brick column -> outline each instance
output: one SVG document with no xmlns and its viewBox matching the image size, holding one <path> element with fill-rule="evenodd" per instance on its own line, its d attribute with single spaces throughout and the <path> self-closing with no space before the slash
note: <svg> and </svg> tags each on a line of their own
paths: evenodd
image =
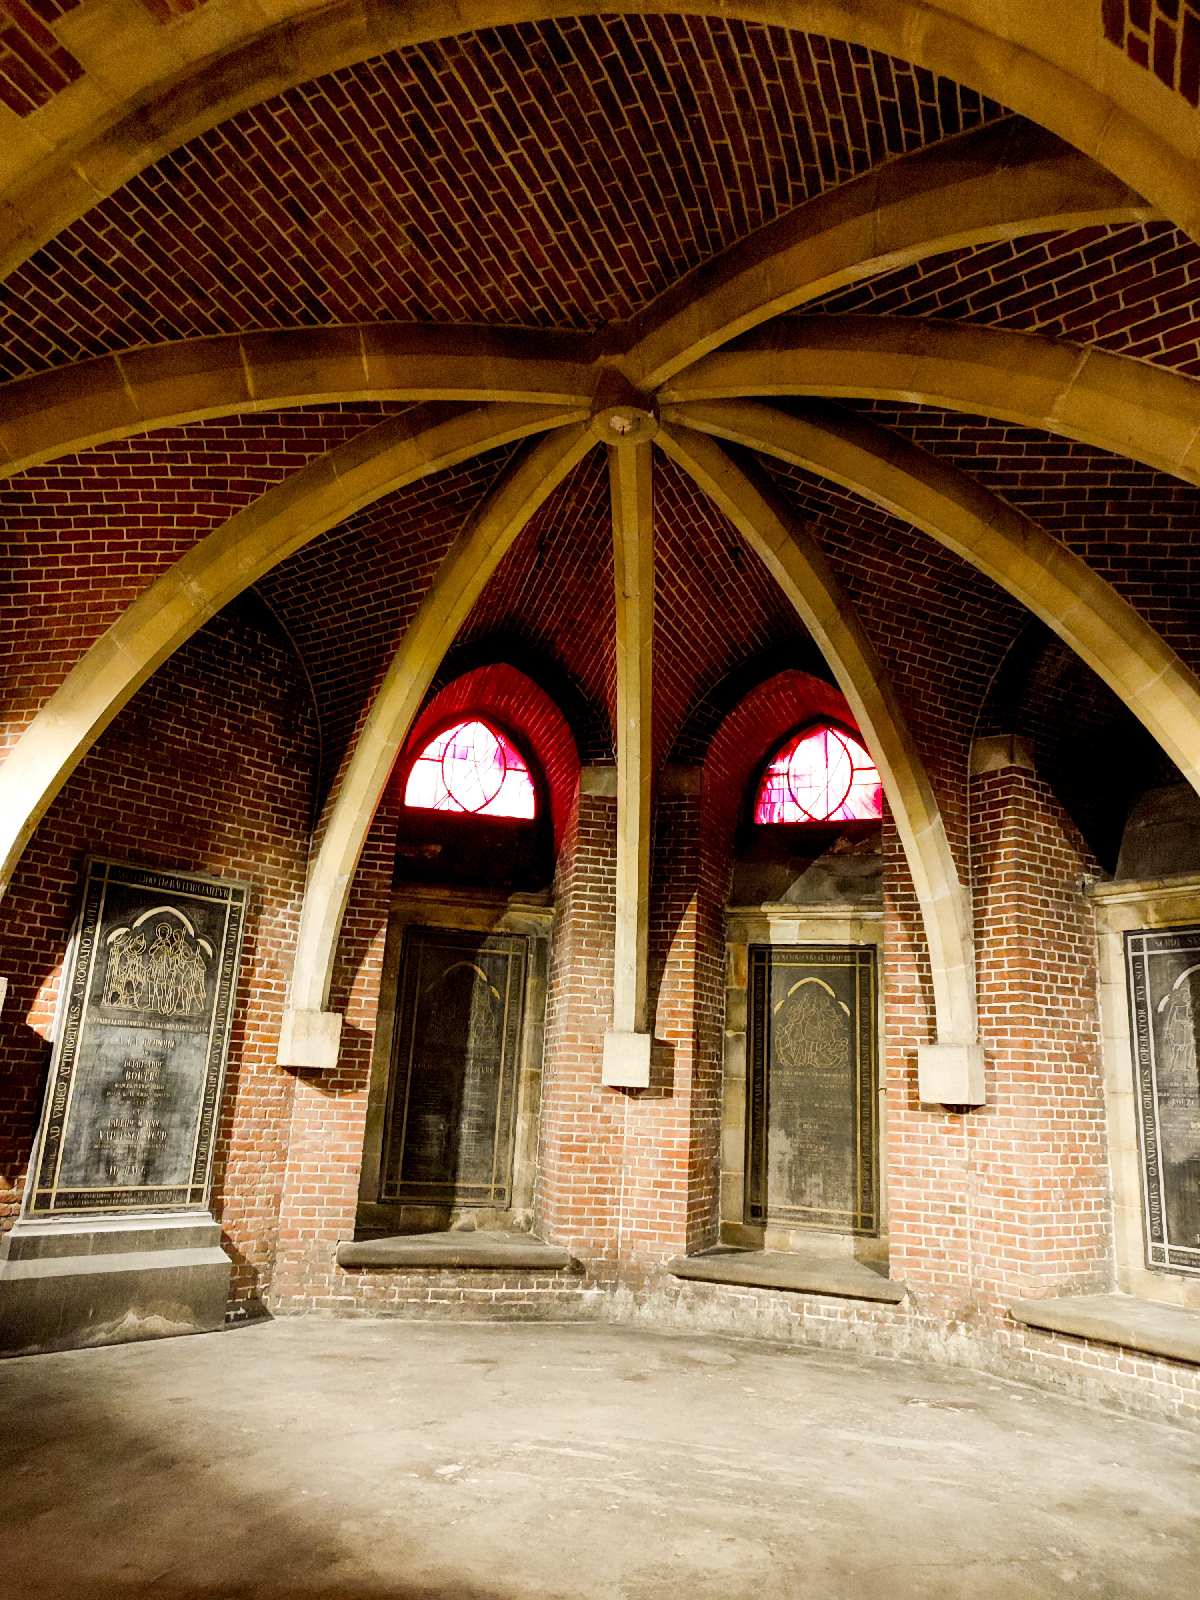
<svg viewBox="0 0 1200 1600">
<path fill-rule="evenodd" d="M 358 867 L 340 938 L 328 1009 L 345 1013 L 338 1064 L 333 1073 L 297 1073 L 280 1214 L 279 1237 L 271 1305 L 296 1310 L 336 1305 L 339 1295 L 335 1254 L 338 1238 L 352 1237 L 359 1189 L 371 1062 L 381 982 L 398 814 L 387 800 L 376 814 Z"/>
<path fill-rule="evenodd" d="M 981 1296 L 990 1301 L 1069 1290 L 1108 1288 L 1111 1275 L 1111 1220 L 1093 914 L 1080 888 L 1081 875 L 1098 870 L 1086 846 L 1048 787 L 1029 769 L 1011 764 L 972 779 L 972 826 L 981 1036 L 987 1049 L 989 1105 L 971 1116 L 975 1277 Z"/>
<path fill-rule="evenodd" d="M 964 1117 L 920 1106 L 917 1090 L 917 1045 L 936 1040 L 936 1022 L 929 959 L 920 910 L 900 840 L 889 815 L 885 814 L 883 829 L 885 1045 L 883 1067 L 888 1106 L 887 1149 L 883 1156 L 888 1196 L 890 1275 L 907 1282 L 916 1303 L 952 1312 L 970 1300 L 970 1248 L 968 1203 L 969 1139 Z"/>
</svg>

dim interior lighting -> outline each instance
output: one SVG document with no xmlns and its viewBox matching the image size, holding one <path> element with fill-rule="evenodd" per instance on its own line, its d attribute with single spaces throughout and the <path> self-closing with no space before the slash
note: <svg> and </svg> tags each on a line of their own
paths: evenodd
<svg viewBox="0 0 1200 1600">
<path fill-rule="evenodd" d="M 759 788 L 753 819 L 758 824 L 877 819 L 882 816 L 882 788 L 879 774 L 863 746 L 853 736 L 826 723 L 802 731 L 786 742 L 767 768 Z"/>
<path fill-rule="evenodd" d="M 519 818 L 534 818 L 537 800 L 527 764 L 511 742 L 501 733 L 478 720 L 468 720 L 443 732 L 428 744 L 411 767 L 405 790 L 405 805 L 411 808 Z"/>
</svg>

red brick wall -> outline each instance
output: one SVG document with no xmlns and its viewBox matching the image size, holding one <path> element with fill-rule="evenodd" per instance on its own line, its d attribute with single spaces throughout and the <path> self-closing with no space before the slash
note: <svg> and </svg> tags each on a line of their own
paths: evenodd
<svg viewBox="0 0 1200 1600">
<path fill-rule="evenodd" d="M 885 828 L 885 981 L 889 1126 L 887 1160 L 892 1274 L 907 1281 L 918 1313 L 1001 1324 L 1010 1298 L 1109 1287 L 1111 1222 L 1096 986 L 1094 926 L 1079 880 L 1096 865 L 1045 783 L 1025 769 L 1010 767 L 972 779 L 972 839 L 981 1039 L 987 1051 L 987 1106 L 962 1115 L 918 1104 L 915 1047 L 936 1037 L 927 955 L 912 887 L 891 825 Z"/>
<path fill-rule="evenodd" d="M 984 1293 L 1038 1295 L 1059 1288 L 1081 1291 L 1108 1286 L 1111 1273 L 1110 1213 L 1093 914 L 1079 886 L 1083 875 L 1096 873 L 1096 863 L 1046 784 L 1026 769 L 1009 767 L 972 779 L 972 819 L 981 1037 L 988 1051 L 993 1106 L 970 1116 L 976 1184 L 978 1281 Z"/>
<path fill-rule="evenodd" d="M 22 473 L 0 484 L 6 571 L 3 588 L 4 628 L 0 633 L 0 654 L 6 685 L 1 756 L 88 647 L 111 626 L 134 599 L 204 537 L 315 456 L 369 428 L 400 407 L 365 406 L 302 408 L 287 413 L 225 420 L 157 432 L 89 450 Z"/>
<path fill-rule="evenodd" d="M 367 1103 L 386 934 L 398 816 L 395 806 L 385 801 L 375 816 L 354 881 L 338 945 L 327 1009 L 344 1015 L 338 1063 L 334 1072 L 296 1072 L 280 1207 L 278 1265 L 270 1301 L 282 1310 L 348 1305 L 335 1259 L 336 1241 L 353 1236 L 365 1131 Z"/>
<path fill-rule="evenodd" d="M 263 1291 L 272 1269 L 293 1083 L 273 1062 L 280 1018 L 290 972 L 304 879 L 316 749 L 315 715 L 302 671 L 289 645 L 260 606 L 247 599 L 228 608 L 163 666 L 113 723 L 55 801 L 26 852 L 0 908 L 0 959 L 11 986 L 0 1020 L 0 1206 L 6 1222 L 15 1215 L 38 1116 L 50 1025 L 86 853 L 251 880 L 253 886 L 217 1150 L 213 1204 L 235 1265 L 234 1292 L 240 1298 Z"/>
<path fill-rule="evenodd" d="M 582 794 L 559 858 L 555 886 L 556 909 L 548 990 L 535 1213 L 538 1234 L 566 1246 L 596 1268 L 617 1259 L 621 1223 L 619 1203 L 629 1095 L 600 1086 L 604 1034 L 612 1022 L 615 920 L 616 801 Z"/>
</svg>

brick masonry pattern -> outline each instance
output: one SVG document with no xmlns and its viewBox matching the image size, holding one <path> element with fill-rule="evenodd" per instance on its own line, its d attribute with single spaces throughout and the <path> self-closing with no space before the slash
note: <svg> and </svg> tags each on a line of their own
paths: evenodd
<svg viewBox="0 0 1200 1600">
<path fill-rule="evenodd" d="M 0 374 L 11 377 L 109 351 L 185 337 L 269 328 L 391 319 L 585 328 L 628 315 L 688 270 L 785 210 L 878 162 L 999 114 L 1001 108 L 946 80 L 859 47 L 756 25 L 674 17 L 568 19 L 470 34 L 396 51 L 277 96 L 183 146 L 101 203 L 10 277 L 0 291 Z"/>
<path fill-rule="evenodd" d="M 1044 234 L 939 253 L 803 305 L 802 312 L 896 315 L 963 321 L 1068 340 L 1171 368 L 1192 377 L 1200 376 L 1200 246 L 1167 222 L 1155 222 Z"/>
</svg>

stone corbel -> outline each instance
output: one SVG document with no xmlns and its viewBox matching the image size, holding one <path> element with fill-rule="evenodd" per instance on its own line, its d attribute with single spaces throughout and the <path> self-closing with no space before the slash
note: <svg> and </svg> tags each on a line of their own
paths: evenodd
<svg viewBox="0 0 1200 1600">
<path fill-rule="evenodd" d="M 277 1057 L 278 1064 L 286 1068 L 331 1071 L 337 1066 L 343 1019 L 341 1014 L 317 1010 L 299 1010 L 288 1007 L 283 1014 Z"/>
</svg>

